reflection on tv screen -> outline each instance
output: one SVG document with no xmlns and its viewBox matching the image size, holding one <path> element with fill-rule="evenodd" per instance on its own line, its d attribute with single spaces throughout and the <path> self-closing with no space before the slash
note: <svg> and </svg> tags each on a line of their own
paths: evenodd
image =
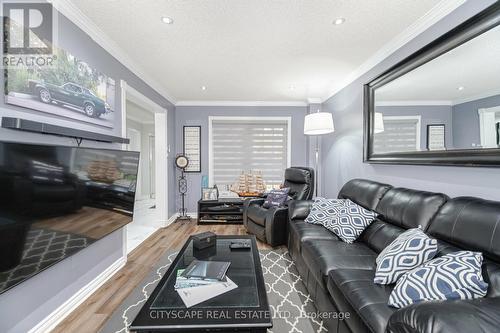
<svg viewBox="0 0 500 333">
<path fill-rule="evenodd" d="M 52 265 L 70 256 L 132 221 L 139 159 L 139 153 L 126 151 L 8 143 L 0 143 L 0 222 L 0 293 L 16 285 Z"/>
</svg>

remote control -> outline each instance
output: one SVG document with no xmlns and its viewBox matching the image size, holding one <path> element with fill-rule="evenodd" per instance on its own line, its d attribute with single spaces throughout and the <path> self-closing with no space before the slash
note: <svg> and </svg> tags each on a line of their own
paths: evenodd
<svg viewBox="0 0 500 333">
<path fill-rule="evenodd" d="M 241 242 L 234 242 L 230 244 L 230 249 L 235 250 L 242 250 L 251 249 L 251 245 L 249 243 Z"/>
</svg>

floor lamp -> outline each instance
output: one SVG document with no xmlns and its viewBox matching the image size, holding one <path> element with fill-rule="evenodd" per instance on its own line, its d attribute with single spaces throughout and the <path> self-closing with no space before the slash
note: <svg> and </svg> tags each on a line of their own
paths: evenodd
<svg viewBox="0 0 500 333">
<path fill-rule="evenodd" d="M 304 127 L 304 135 L 316 136 L 315 161 L 315 170 L 316 174 L 315 181 L 315 196 L 318 197 L 318 189 L 319 167 L 319 136 L 335 132 L 334 131 L 334 126 L 332 114 L 328 112 L 319 112 L 319 109 L 318 112 L 309 114 L 305 116 Z"/>
</svg>

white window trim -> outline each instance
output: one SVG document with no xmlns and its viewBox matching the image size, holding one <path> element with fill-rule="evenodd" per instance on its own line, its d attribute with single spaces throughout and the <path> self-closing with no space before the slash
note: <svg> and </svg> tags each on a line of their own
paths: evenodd
<svg viewBox="0 0 500 333">
<path fill-rule="evenodd" d="M 419 115 L 417 116 L 383 116 L 384 121 L 385 120 L 395 120 L 393 121 L 402 120 L 416 120 L 417 122 L 416 129 L 417 133 L 416 138 L 416 151 L 420 151 L 421 149 L 421 116 Z"/>
<path fill-rule="evenodd" d="M 237 116 L 208 116 L 208 137 L 209 141 L 208 146 L 209 154 L 208 152 L 209 164 L 209 185 L 210 187 L 214 186 L 213 181 L 214 176 L 213 161 L 213 145 L 212 138 L 213 122 L 216 121 L 232 120 L 237 121 L 278 121 L 286 121 L 287 125 L 287 168 L 291 167 L 291 131 L 292 117 L 259 117 Z"/>
</svg>

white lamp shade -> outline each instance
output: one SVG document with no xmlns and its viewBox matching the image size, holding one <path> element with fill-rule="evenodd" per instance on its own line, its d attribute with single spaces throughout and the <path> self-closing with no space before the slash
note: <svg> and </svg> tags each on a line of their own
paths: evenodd
<svg viewBox="0 0 500 333">
<path fill-rule="evenodd" d="M 319 135 L 326 134 L 334 132 L 334 126 L 332 114 L 327 112 L 318 112 L 316 113 L 312 113 L 305 116 L 304 127 L 304 135 Z"/>
<path fill-rule="evenodd" d="M 379 133 L 384 132 L 384 127 L 383 114 L 381 113 L 375 113 L 374 122 L 374 133 Z"/>
</svg>

